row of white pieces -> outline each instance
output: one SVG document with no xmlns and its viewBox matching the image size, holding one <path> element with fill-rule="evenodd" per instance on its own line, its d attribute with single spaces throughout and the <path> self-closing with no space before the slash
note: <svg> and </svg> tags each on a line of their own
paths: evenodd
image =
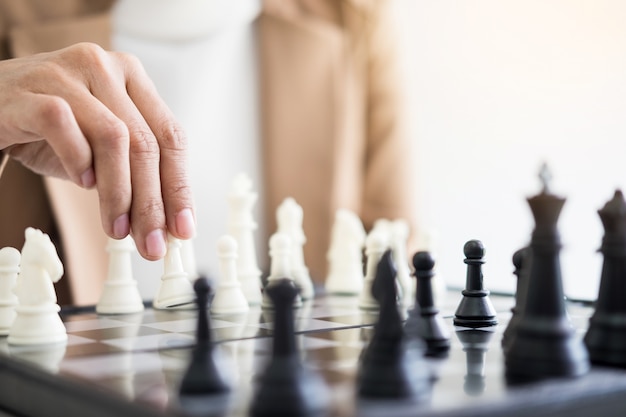
<svg viewBox="0 0 626 417">
<path fill-rule="evenodd" d="M 104 314 L 127 314 L 141 312 L 144 308 L 144 304 L 138 288 L 137 282 L 134 278 L 132 268 L 131 254 L 136 250 L 132 237 L 128 236 L 122 240 L 109 239 L 106 249 L 109 254 L 107 277 L 104 283 L 102 292 L 96 307 L 96 312 Z M 196 277 L 192 241 L 182 241 L 168 234 L 167 252 L 163 261 L 164 269 L 156 296 L 153 302 L 153 306 L 158 309 L 165 309 L 193 305 L 195 298 L 195 294 L 192 287 L 192 282 Z"/>
<path fill-rule="evenodd" d="M 110 314 L 134 313 L 143 310 L 143 303 L 137 287 L 137 282 L 133 279 L 130 254 L 135 250 L 131 237 L 120 240 L 110 239 L 107 248 L 109 255 L 109 264 L 107 278 L 96 309 L 99 313 Z M 153 305 L 156 309 L 164 309 L 180 307 L 189 307 L 196 298 L 189 280 L 196 278 L 193 250 L 190 241 L 181 241 L 169 235 L 168 240 L 168 249 L 164 262 L 164 272 Z M 215 312 L 226 314 L 245 311 L 249 305 L 261 304 L 261 289 L 260 272 L 256 266 L 256 258 L 250 261 L 255 264 L 248 268 L 240 264 L 242 280 L 245 284 L 244 292 L 245 304 L 231 301 L 239 299 L 240 285 L 236 278 L 231 280 L 227 275 L 237 270 L 236 266 L 231 267 L 229 262 L 237 258 L 237 244 L 232 237 L 228 237 L 233 243 L 218 242 L 218 255 L 220 262 L 221 285 L 216 290 L 216 298 L 213 302 Z M 303 261 L 302 248 L 305 238 L 301 232 L 302 210 L 293 199 L 286 199 L 277 211 L 279 227 L 291 236 L 302 234 L 302 238 L 293 240 L 291 262 L 293 274 L 303 290 L 303 296 L 310 299 L 313 295 L 313 287 L 306 267 Z M 230 302 L 221 302 L 224 298 Z"/>
<path fill-rule="evenodd" d="M 229 234 L 235 238 L 238 246 L 237 267 L 237 275 L 243 288 L 244 293 L 250 305 L 257 305 L 261 304 L 266 307 L 270 307 L 268 299 L 261 297 L 261 274 L 256 257 L 253 234 L 257 226 L 252 215 L 252 209 L 258 195 L 252 190 L 252 183 L 248 176 L 242 173 L 234 178 L 228 198 L 230 207 L 228 224 Z M 306 242 L 306 237 L 303 230 L 303 208 L 291 197 L 286 197 L 276 210 L 277 229 L 276 234 L 281 234 L 288 238 L 289 248 L 285 248 L 286 253 L 282 250 L 272 249 L 272 238 L 270 238 L 270 251 L 271 265 L 288 263 L 280 274 L 293 280 L 300 290 L 300 298 L 305 299 L 310 299 L 314 297 L 314 287 L 307 267 L 304 261 L 303 247 Z M 282 258 L 277 262 L 273 262 L 276 257 Z M 272 272 L 268 281 L 272 281 Z"/>
<path fill-rule="evenodd" d="M 394 220 L 382 219 L 377 220 L 369 234 L 366 234 L 364 226 L 356 214 L 348 210 L 340 209 L 336 213 L 331 236 L 331 243 L 327 256 L 329 263 L 329 271 L 325 284 L 326 292 L 330 294 L 349 295 L 355 295 L 360 297 L 359 304 L 362 309 L 378 309 L 378 304 L 371 294 L 371 285 L 375 277 L 376 267 L 385 251 L 391 248 L 393 257 L 397 270 L 397 278 L 401 295 L 400 302 L 405 308 L 413 304 L 415 297 L 415 285 L 412 280 L 407 253 L 407 241 L 409 234 L 409 226 L 407 222 L 401 219 Z M 445 285 L 440 278 L 433 282 L 435 296 L 445 291 Z M 366 256 L 365 276 L 363 272 L 363 248 Z"/>
<path fill-rule="evenodd" d="M 143 302 L 137 288 L 137 282 L 133 279 L 130 254 L 135 249 L 132 241 L 129 237 L 121 240 L 110 239 L 107 249 L 109 253 L 109 270 L 102 294 L 96 308 L 99 313 L 110 314 L 134 313 L 143 310 Z M 192 250 L 194 248 L 183 245 L 184 241 L 168 236 L 168 251 L 164 260 L 164 271 L 153 305 L 156 309 L 187 308 L 193 306 L 195 295 L 191 283 L 196 274 L 185 271 L 183 249 Z M 251 304 L 241 287 L 237 274 L 237 243 L 233 237 L 225 235 L 218 240 L 217 251 L 220 267 L 220 275 L 211 309 L 215 314 L 229 314 L 246 312 Z M 272 265 L 291 264 L 290 250 L 292 245 L 288 242 L 289 248 L 276 249 L 272 251 L 281 256 L 286 252 L 288 260 L 273 261 Z M 251 282 L 252 288 L 249 292 L 257 292 L 259 302 L 261 298 L 261 283 L 259 275 L 256 282 Z M 279 268 L 281 276 L 291 276 L 293 269 L 289 268 L 288 273 Z M 283 236 L 284 241 L 290 242 L 289 237 L 283 233 L 276 234 Z"/>
</svg>

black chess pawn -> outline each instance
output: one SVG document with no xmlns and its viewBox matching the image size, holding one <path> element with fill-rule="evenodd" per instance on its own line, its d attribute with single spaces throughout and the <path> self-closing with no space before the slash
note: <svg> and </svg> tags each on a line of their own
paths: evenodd
<svg viewBox="0 0 626 417">
<path fill-rule="evenodd" d="M 467 258 L 463 261 L 467 264 L 466 287 L 462 292 L 463 297 L 456 311 L 454 319 L 454 325 L 473 328 L 486 327 L 497 325 L 497 318 L 495 310 L 489 298 L 490 292 L 484 288 L 483 283 L 482 264 L 484 264 L 484 257 L 485 251 L 482 242 L 478 240 L 470 240 L 464 246 L 464 253 Z"/>
<path fill-rule="evenodd" d="M 396 281 L 396 271 L 392 258 L 392 253 L 389 249 L 384 254 L 378 264 L 376 273 L 372 286 L 372 294 L 379 305 L 379 316 L 374 328 L 374 332 L 371 340 L 361 356 L 360 365 L 357 376 L 357 393 L 360 398 L 373 399 L 388 399 L 418 401 L 430 395 L 430 376 L 422 358 L 423 352 L 416 344 L 408 343 L 405 337 L 402 317 L 398 305 L 398 289 Z"/>
<path fill-rule="evenodd" d="M 584 339 L 592 362 L 611 366 L 626 367 L 626 293 L 626 203 L 621 191 L 617 190 L 612 199 L 598 212 L 605 230 L 600 251 L 603 255 L 603 262 L 598 299 L 594 313 L 590 319 L 588 329 Z"/>
<path fill-rule="evenodd" d="M 295 334 L 294 303 L 298 296 L 298 290 L 292 280 L 282 279 L 275 282 L 265 290 L 273 305 L 274 319 L 272 355 L 267 366 L 256 382 L 258 386 L 251 405 L 250 412 L 251 417 L 280 416 L 309 417 L 327 415 L 329 400 L 327 389 L 320 377 L 311 370 L 303 366 L 298 352 Z"/>
<path fill-rule="evenodd" d="M 212 342 L 212 338 L 208 306 L 211 297 L 212 289 L 207 279 L 202 277 L 196 280 L 194 284 L 194 290 L 196 294 L 196 302 L 198 311 L 198 315 L 196 335 L 196 343 L 192 351 L 192 355 L 190 363 L 180 385 L 180 395 L 199 395 L 214 394 L 228 392 L 230 388 L 225 379 L 216 365 L 214 358 L 214 346 Z"/>
<path fill-rule="evenodd" d="M 514 384 L 552 377 L 572 377 L 584 374 L 589 370 L 589 360 L 587 352 L 582 342 L 576 335 L 567 315 L 562 284 L 559 255 L 561 244 L 557 224 L 565 199 L 549 193 L 544 174 L 544 189 L 540 194 L 528 199 L 535 223 L 530 245 L 531 257 L 527 294 L 522 314 L 515 333 L 505 354 L 506 379 L 510 383 Z"/>
<path fill-rule="evenodd" d="M 515 268 L 513 274 L 517 277 L 517 281 L 515 297 L 515 304 L 511 309 L 512 315 L 503 334 L 501 342 L 502 348 L 506 351 L 511 340 L 516 331 L 519 322 L 523 313 L 523 307 L 525 303 L 527 292 L 528 274 L 530 262 L 531 262 L 529 249 L 525 247 L 516 251 L 512 257 L 512 261 Z"/>
<path fill-rule="evenodd" d="M 447 356 L 450 347 L 450 333 L 446 324 L 441 316 L 439 311 L 434 304 L 434 300 L 432 286 L 432 279 L 434 275 L 434 268 L 435 262 L 431 254 L 425 251 L 420 251 L 415 254 L 412 260 L 415 272 L 416 282 L 416 296 L 415 307 L 410 313 L 406 325 L 406 331 L 410 334 L 418 334 L 427 345 L 426 356 L 437 357 Z"/>
<path fill-rule="evenodd" d="M 457 336 L 463 346 L 463 350 L 466 354 L 466 373 L 464 387 L 464 391 L 471 396 L 480 396 L 485 390 L 485 372 L 486 354 L 488 350 L 490 341 L 494 335 L 493 331 L 481 329 L 465 329 L 456 331 Z"/>
</svg>

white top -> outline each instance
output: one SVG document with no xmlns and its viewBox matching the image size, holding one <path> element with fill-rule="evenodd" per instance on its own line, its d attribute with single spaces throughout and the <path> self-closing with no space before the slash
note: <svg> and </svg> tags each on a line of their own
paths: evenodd
<svg viewBox="0 0 626 417">
<path fill-rule="evenodd" d="M 113 16 L 113 47 L 118 50 L 132 53 L 140 59 L 159 92 L 179 120 L 189 137 L 189 151 L 190 174 L 195 197 L 198 228 L 194 243 L 198 270 L 216 278 L 218 272 L 216 244 L 219 237 L 227 232 L 228 207 L 227 196 L 233 178 L 240 172 L 247 172 L 259 197 L 263 197 L 261 171 L 256 41 L 254 22 L 261 9 L 260 0 L 217 1 L 197 0 L 122 0 L 117 2 Z M 133 263 L 143 296 L 148 298 L 154 295 L 162 267 L 161 262 L 151 263 L 137 257 Z M 267 243 L 259 241 L 263 233 L 262 200 L 255 205 L 255 217 L 259 226 L 256 234 L 258 257 L 267 257 Z"/>
</svg>

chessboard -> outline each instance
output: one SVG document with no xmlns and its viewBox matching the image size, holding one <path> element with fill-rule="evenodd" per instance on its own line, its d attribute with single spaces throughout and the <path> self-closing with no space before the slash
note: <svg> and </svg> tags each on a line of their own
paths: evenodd
<svg viewBox="0 0 626 417">
<path fill-rule="evenodd" d="M 98 315 L 93 308 L 65 309 L 60 312 L 68 334 L 68 343 L 56 346 L 18 347 L 7 344 L 6 338 L 0 340 L 0 408 L 15 415 L 38 417 L 77 415 L 92 416 L 194 416 L 198 415 L 247 416 L 255 380 L 270 355 L 272 339 L 272 321 L 265 309 L 253 308 L 244 315 L 211 315 L 211 322 L 219 367 L 233 390 L 228 395 L 182 398 L 178 393 L 181 380 L 188 364 L 197 322 L 197 310 L 157 310 L 147 307 L 142 313 L 123 315 Z M 575 378 L 554 379 L 518 386 L 506 385 L 501 340 L 515 302 L 513 297 L 492 294 L 490 298 L 498 316 L 498 325 L 485 329 L 460 328 L 453 325 L 453 316 L 461 298 L 461 291 L 448 291 L 438 302 L 442 317 L 451 334 L 451 347 L 448 356 L 426 359 L 425 364 L 432 376 L 432 394 L 411 406 L 388 400 L 358 400 L 355 391 L 355 380 L 361 353 L 371 337 L 377 314 L 359 308 L 357 298 L 319 295 L 297 309 L 295 323 L 299 353 L 304 365 L 320 374 L 331 393 L 330 416 L 487 416 L 622 415 L 626 409 L 626 370 L 595 367 L 586 375 Z M 578 337 L 583 337 L 593 308 L 587 304 L 567 302 L 568 314 Z"/>
</svg>

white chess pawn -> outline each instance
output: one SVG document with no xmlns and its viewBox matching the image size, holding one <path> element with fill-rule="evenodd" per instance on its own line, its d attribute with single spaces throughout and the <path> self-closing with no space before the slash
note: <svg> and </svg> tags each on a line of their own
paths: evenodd
<svg viewBox="0 0 626 417">
<path fill-rule="evenodd" d="M 376 276 L 377 267 L 384 253 L 388 248 L 388 235 L 379 230 L 373 229 L 367 237 L 365 245 L 367 258 L 364 288 L 360 296 L 359 303 L 359 307 L 366 310 L 373 310 L 379 308 L 379 304 L 372 294 L 372 285 Z"/>
<path fill-rule="evenodd" d="M 58 314 L 60 310 L 53 285 L 62 277 L 64 269 L 56 250 L 48 235 L 37 229 L 28 227 L 25 231 L 25 242 L 21 252 L 21 258 L 20 271 L 14 291 L 18 299 L 17 314 L 8 334 L 8 343 L 12 345 L 38 345 L 62 343 L 67 342 L 67 333 L 65 327 Z"/>
<path fill-rule="evenodd" d="M 314 287 L 310 276 L 309 271 L 304 262 L 303 247 L 306 242 L 306 237 L 303 231 L 302 225 L 303 221 L 303 209 L 293 198 L 287 197 L 278 208 L 276 214 L 278 228 L 278 232 L 287 234 L 290 238 L 292 247 L 291 254 L 291 268 L 294 282 L 300 290 L 300 297 L 304 300 L 312 299 L 314 296 Z"/>
<path fill-rule="evenodd" d="M 229 206 L 228 233 L 235 238 L 238 246 L 237 271 L 238 278 L 249 305 L 260 305 L 262 301 L 262 293 L 261 272 L 257 262 L 254 235 L 257 225 L 252 214 L 254 205 L 257 199 L 257 193 L 252 191 L 252 182 L 245 174 L 241 173 L 234 178 L 228 198 Z"/>
<path fill-rule="evenodd" d="M 331 243 L 327 256 L 329 267 L 329 272 L 325 284 L 326 291 L 330 294 L 357 295 L 362 292 L 364 276 L 363 271 L 363 248 L 366 236 L 365 230 L 361 221 L 357 215 L 349 210 L 340 209 L 336 211 L 331 237 Z"/>
<path fill-rule="evenodd" d="M 139 312 L 144 310 L 143 302 L 138 289 L 137 281 L 133 278 L 131 254 L 135 249 L 135 245 L 130 235 L 125 238 L 120 240 L 109 238 L 106 249 L 109 254 L 108 270 L 106 279 L 103 286 L 103 290 L 96 306 L 96 312 L 103 314 L 126 314 Z"/>
<path fill-rule="evenodd" d="M 220 276 L 211 305 L 211 312 L 215 314 L 232 314 L 245 313 L 249 310 L 249 306 L 238 280 L 236 263 L 237 253 L 237 243 L 234 238 L 228 235 L 224 235 L 218 240 L 217 247 L 217 252 L 219 263 Z"/>
<path fill-rule="evenodd" d="M 15 285 L 19 271 L 19 267 L 21 255 L 18 250 L 12 247 L 5 247 L 0 250 L 0 335 L 4 336 L 8 334 L 11 326 L 16 316 L 15 308 L 18 304 L 17 296 L 12 291 Z"/>
<path fill-rule="evenodd" d="M 168 250 L 164 259 L 164 273 L 161 278 L 160 284 L 152 306 L 157 309 L 163 309 L 180 307 L 187 308 L 193 308 L 193 304 L 195 299 L 195 293 L 187 274 L 184 270 L 180 253 L 181 241 L 173 236 L 168 234 Z"/>
<path fill-rule="evenodd" d="M 402 296 L 401 303 L 404 307 L 408 307 L 414 302 L 413 289 L 415 285 L 411 277 L 411 272 L 407 255 L 407 241 L 409 236 L 410 230 L 408 222 L 402 219 L 397 219 L 390 223 L 390 244 L 397 273 L 396 278 L 402 291 Z"/>
<path fill-rule="evenodd" d="M 183 269 L 187 274 L 190 281 L 195 282 L 199 277 L 195 255 L 195 251 L 193 241 L 193 239 L 188 239 L 186 240 L 181 240 L 181 248 L 180 250 Z"/>
<path fill-rule="evenodd" d="M 291 265 L 291 252 L 292 246 L 290 237 L 283 233 L 275 233 L 270 237 L 269 244 L 269 252 L 271 260 L 270 273 L 267 284 L 268 287 L 285 278 L 293 281 Z M 264 294 L 262 307 L 267 308 L 273 308 L 272 302 L 267 295 Z M 294 302 L 294 307 L 298 308 L 302 306 L 302 301 L 299 294 Z"/>
</svg>

